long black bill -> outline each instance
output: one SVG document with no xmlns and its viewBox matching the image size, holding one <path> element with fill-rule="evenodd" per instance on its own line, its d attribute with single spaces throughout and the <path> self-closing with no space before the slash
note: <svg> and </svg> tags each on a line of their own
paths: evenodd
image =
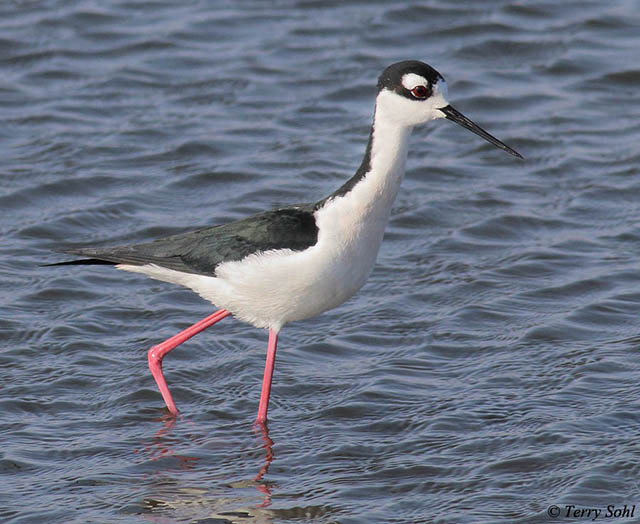
<svg viewBox="0 0 640 524">
<path fill-rule="evenodd" d="M 523 159 L 522 155 L 499 140 L 484 130 L 450 105 L 437 109 L 445 114 L 446 118 L 473 132 L 499 148 L 507 152 L 516 157 Z"/>
</svg>

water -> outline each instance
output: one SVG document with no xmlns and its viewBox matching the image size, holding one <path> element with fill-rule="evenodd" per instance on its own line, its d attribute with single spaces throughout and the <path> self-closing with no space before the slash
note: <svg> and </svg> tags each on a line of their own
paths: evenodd
<svg viewBox="0 0 640 524">
<path fill-rule="evenodd" d="M 11 523 L 428 523 L 551 522 L 547 507 L 557 504 L 564 522 L 588 522 L 588 517 L 565 516 L 569 504 L 583 509 L 640 504 L 639 461 L 640 234 L 638 2 L 400 2 L 46 1 L 4 2 L 0 7 L 0 297 L 1 521 Z M 166 376 L 183 415 L 172 425 L 146 366 L 145 349 L 210 313 L 213 308 L 185 289 L 100 267 L 43 268 L 38 264 L 62 260 L 56 249 L 135 242 L 237 218 L 279 205 L 319 199 L 339 186 L 357 167 L 365 147 L 377 75 L 388 63 L 409 58 L 425 59 L 449 79 L 451 103 L 527 158 L 520 162 L 453 124 L 441 120 L 414 132 L 408 169 L 375 270 L 364 289 L 345 305 L 320 317 L 286 327 L 281 337 L 267 436 L 253 430 L 267 336 L 230 318 L 178 348 L 165 362 Z M 606 521 L 640 522 L 640 505 L 633 515 Z"/>
</svg>

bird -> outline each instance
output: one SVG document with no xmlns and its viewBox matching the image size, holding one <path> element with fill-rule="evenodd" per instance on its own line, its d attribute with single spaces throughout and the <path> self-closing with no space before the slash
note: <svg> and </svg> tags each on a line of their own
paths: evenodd
<svg viewBox="0 0 640 524">
<path fill-rule="evenodd" d="M 179 413 L 165 380 L 162 369 L 163 358 L 178 345 L 230 315 L 253 326 L 269 330 L 267 352 L 256 423 L 266 424 L 279 333 L 285 324 L 313 317 L 340 305 L 355 294 L 364 284 L 374 265 L 393 203 L 404 175 L 410 134 L 415 126 L 443 118 L 456 123 L 517 158 L 524 158 L 519 153 L 484 130 L 453 107 L 448 100 L 447 82 L 438 71 L 422 61 L 406 60 L 389 65 L 378 78 L 373 119 L 363 160 L 354 175 L 329 195 L 315 202 L 291 205 L 263 212 L 223 225 L 216 225 L 143 243 L 106 248 L 92 247 L 64 250 L 67 254 L 83 257 L 47 265 L 55 266 L 104 264 L 189 288 L 214 305 L 217 311 L 147 351 L 148 365 L 169 412 L 173 417 Z"/>
</svg>

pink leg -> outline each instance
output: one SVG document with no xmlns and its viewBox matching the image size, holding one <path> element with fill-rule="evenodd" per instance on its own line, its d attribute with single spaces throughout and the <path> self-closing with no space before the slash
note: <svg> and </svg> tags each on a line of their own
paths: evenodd
<svg viewBox="0 0 640 524">
<path fill-rule="evenodd" d="M 169 411 L 175 416 L 178 412 L 167 385 L 162 372 L 162 360 L 164 356 L 180 344 L 224 318 L 230 314 L 227 310 L 221 309 L 179 333 L 159 344 L 151 347 L 148 353 L 148 363 L 150 369 Z"/>
<path fill-rule="evenodd" d="M 274 367 L 276 354 L 278 333 L 272 329 L 269 332 L 269 339 L 262 388 L 256 423 L 261 425 L 266 423 L 268 406 Z"/>
</svg>

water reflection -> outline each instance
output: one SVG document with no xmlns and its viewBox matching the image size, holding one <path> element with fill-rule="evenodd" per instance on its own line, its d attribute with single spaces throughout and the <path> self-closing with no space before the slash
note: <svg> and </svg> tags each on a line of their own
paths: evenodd
<svg viewBox="0 0 640 524">
<path fill-rule="evenodd" d="M 257 507 L 268 507 L 271 503 L 271 489 L 268 483 L 263 480 L 263 476 L 268 473 L 269 467 L 274 458 L 273 448 L 274 442 L 269 436 L 269 432 L 266 423 L 254 423 L 254 432 L 260 432 L 263 443 L 263 447 L 265 450 L 265 455 L 264 462 L 254 480 L 257 484 L 256 488 L 265 495 L 263 502 Z"/>
<path fill-rule="evenodd" d="M 274 515 L 267 509 L 272 503 L 272 490 L 274 485 L 264 479 L 274 458 L 273 443 L 266 424 L 254 424 L 251 439 L 259 442 L 260 460 L 256 475 L 249 479 L 229 482 L 227 474 L 223 471 L 215 471 L 204 465 L 205 458 L 181 454 L 179 446 L 184 446 L 184 435 L 177 433 L 184 425 L 194 423 L 180 416 L 176 417 L 167 414 L 158 420 L 161 424 L 154 435 L 138 451 L 146 464 L 154 463 L 152 475 L 153 493 L 144 488 L 142 512 L 148 522 L 162 522 L 164 518 L 186 518 L 193 520 L 216 518 L 229 523 L 241 522 L 246 523 L 249 517 L 251 522 L 270 523 Z M 257 503 L 254 490 L 258 491 L 261 502 Z M 192 432 L 188 435 L 191 440 L 197 441 Z M 211 486 L 203 489 L 202 484 Z M 198 441 L 199 448 L 204 443 Z M 244 465 L 239 463 L 238 470 Z"/>
<path fill-rule="evenodd" d="M 153 461 L 170 457 L 177 459 L 181 469 L 187 470 L 195 468 L 198 458 L 184 455 L 175 452 L 180 440 L 170 436 L 171 432 L 175 425 L 177 416 L 168 413 L 159 419 L 162 423 L 162 427 L 157 430 L 153 438 L 150 442 L 144 444 L 144 448 L 149 459 Z"/>
</svg>

